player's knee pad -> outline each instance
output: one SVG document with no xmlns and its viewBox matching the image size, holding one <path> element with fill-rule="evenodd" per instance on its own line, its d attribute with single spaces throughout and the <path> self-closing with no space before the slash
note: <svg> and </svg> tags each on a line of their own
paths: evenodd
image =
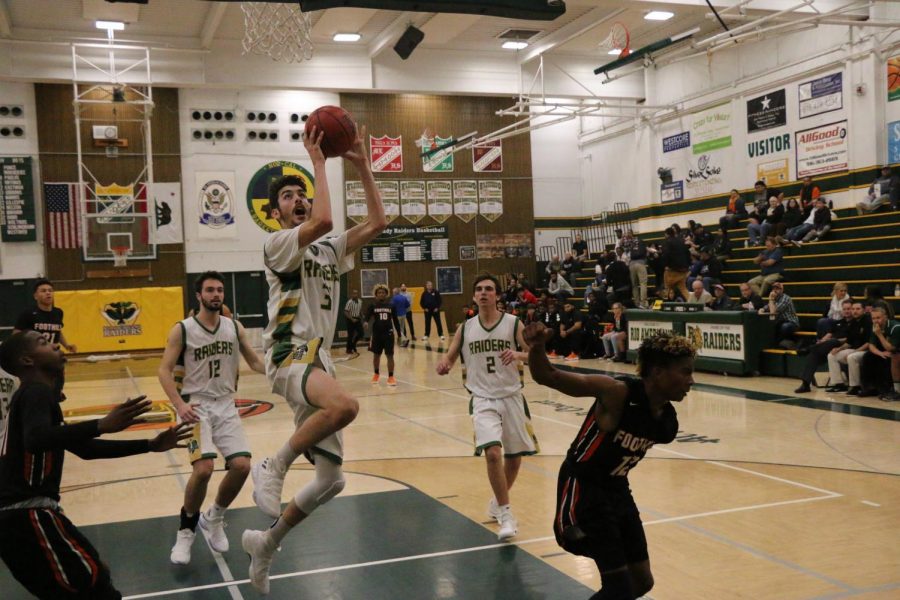
<svg viewBox="0 0 900 600">
<path fill-rule="evenodd" d="M 294 498 L 295 505 L 304 513 L 308 514 L 340 493 L 344 488 L 345 482 L 340 469 L 336 464 L 322 469 L 317 463 L 316 468 L 316 478 L 297 493 Z"/>
</svg>

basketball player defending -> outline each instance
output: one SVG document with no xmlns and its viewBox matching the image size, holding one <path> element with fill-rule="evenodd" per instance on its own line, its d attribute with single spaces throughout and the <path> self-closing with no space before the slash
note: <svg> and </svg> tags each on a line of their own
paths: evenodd
<svg viewBox="0 0 900 600">
<path fill-rule="evenodd" d="M 523 385 L 522 369 L 519 361 L 528 360 L 527 347 L 523 339 L 523 324 L 513 315 L 501 312 L 497 308 L 499 281 L 492 275 L 485 274 L 477 277 L 473 285 L 473 298 L 478 308 L 478 317 L 469 319 L 457 330 L 446 355 L 436 366 L 438 375 L 446 375 L 452 368 L 458 356 L 462 356 L 464 385 L 472 395 L 470 407 L 475 433 L 475 455 L 485 454 L 488 478 L 495 496 L 489 502 L 488 515 L 499 523 L 498 538 L 502 541 L 512 538 L 517 532 L 517 524 L 510 507 L 509 491 L 515 481 L 521 465 L 522 455 L 534 455 L 540 450 L 532 427 L 526 401 L 521 393 Z"/>
<path fill-rule="evenodd" d="M 275 180 L 268 189 L 271 213 L 282 229 L 269 235 L 264 247 L 264 259 L 270 290 L 268 307 L 269 323 L 265 332 L 266 365 L 273 392 L 284 397 L 294 413 L 295 431 L 276 454 L 253 465 L 254 500 L 262 511 L 277 520 L 268 531 L 245 531 L 241 542 L 251 558 L 249 574 L 252 585 L 261 593 L 269 593 L 269 568 L 275 549 L 288 532 L 318 507 L 340 493 L 345 484 L 341 468 L 343 453 L 342 429 L 352 422 L 358 411 L 358 402 L 336 381 L 330 352 L 339 311 L 340 275 L 353 269 L 355 252 L 381 232 L 388 225 L 364 144 L 366 129 L 361 127 L 351 149 L 342 156 L 354 165 L 366 192 L 367 220 L 336 237 L 315 241 L 332 230 L 332 215 L 321 135 L 314 130 L 303 141 L 313 165 L 316 187 L 314 203 L 307 198 L 304 180 L 290 175 Z M 315 479 L 296 493 L 281 514 L 281 495 L 286 471 L 301 453 L 315 465 Z"/>
<path fill-rule="evenodd" d="M 396 314 L 396 310 L 388 299 L 389 291 L 387 286 L 383 284 L 378 284 L 374 287 L 373 294 L 376 301 L 368 306 L 366 317 L 367 325 L 371 320 L 369 349 L 373 354 L 373 375 L 371 383 L 376 384 L 380 381 L 380 366 L 382 352 L 387 358 L 388 375 L 387 384 L 392 387 L 398 385 L 394 376 L 394 357 L 395 325 L 399 331 L 399 320 Z"/>
<path fill-rule="evenodd" d="M 207 533 L 212 550 L 222 553 L 229 551 L 229 542 L 224 531 L 224 513 L 242 488 L 250 469 L 250 451 L 234 401 L 242 354 L 253 371 L 265 373 L 265 366 L 248 342 L 243 326 L 237 321 L 220 314 L 225 292 L 223 275 L 214 271 L 206 271 L 195 280 L 195 291 L 199 306 L 199 313 L 179 322 L 170 330 L 158 374 L 160 383 L 177 413 L 179 422 L 193 424 L 192 437 L 188 444 L 192 472 L 185 489 L 179 529 L 170 556 L 172 564 L 189 564 L 197 524 Z M 205 513 L 200 511 L 214 467 L 217 448 L 224 456 L 227 472 L 220 484 L 213 504 Z"/>
<path fill-rule="evenodd" d="M 630 600 L 647 594 L 653 586 L 645 534 L 628 482 L 628 473 L 655 443 L 665 444 L 673 441 L 678 430 L 677 416 L 672 403 L 681 401 L 692 387 L 695 350 L 687 338 L 664 332 L 645 339 L 638 350 L 637 371 L 640 378 L 625 376 L 613 378 L 603 375 L 585 375 L 562 371 L 553 367 L 546 356 L 545 345 L 554 333 L 540 322 L 525 327 L 524 339 L 530 345 L 529 368 L 535 381 L 573 397 L 595 397 L 595 402 L 568 451 L 559 473 L 554 533 L 560 546 L 569 552 L 594 559 L 600 571 L 602 587 L 590 600 Z"/>
</svg>

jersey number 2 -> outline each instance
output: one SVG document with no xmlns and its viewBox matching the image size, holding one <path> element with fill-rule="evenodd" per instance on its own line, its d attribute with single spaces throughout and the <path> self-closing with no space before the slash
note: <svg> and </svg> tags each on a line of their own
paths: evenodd
<svg viewBox="0 0 900 600">
<path fill-rule="evenodd" d="M 492 374 L 496 373 L 496 366 L 495 362 L 496 358 L 492 356 L 486 357 L 487 367 L 487 372 Z"/>
</svg>

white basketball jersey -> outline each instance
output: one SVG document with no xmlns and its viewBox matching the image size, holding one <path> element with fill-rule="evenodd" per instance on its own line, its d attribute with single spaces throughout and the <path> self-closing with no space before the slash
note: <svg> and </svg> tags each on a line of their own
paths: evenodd
<svg viewBox="0 0 900 600">
<path fill-rule="evenodd" d="M 354 268 L 354 256 L 345 256 L 347 232 L 335 237 L 315 242 L 301 249 L 298 243 L 298 232 L 296 228 L 271 233 L 264 246 L 264 260 L 269 288 L 268 313 L 269 321 L 264 333 L 264 347 L 270 359 L 269 370 L 278 365 L 291 351 L 291 346 L 299 346 L 323 337 L 322 347 L 328 351 L 332 345 L 340 309 L 340 276 Z"/>
<path fill-rule="evenodd" d="M 213 331 L 209 330 L 194 317 L 190 317 L 181 321 L 183 337 L 183 348 L 177 364 L 183 368 L 180 393 L 185 398 L 195 395 L 212 398 L 229 397 L 236 391 L 240 365 L 240 350 L 236 323 L 230 318 L 220 317 L 218 327 Z"/>
<path fill-rule="evenodd" d="M 514 361 L 508 365 L 503 365 L 499 355 L 506 349 L 517 351 L 516 328 L 519 322 L 517 317 L 504 313 L 496 325 L 488 330 L 483 327 L 479 317 L 468 319 L 464 325 L 460 350 L 464 368 L 463 375 L 465 388 L 472 394 L 487 398 L 502 398 L 518 393 L 523 386 L 523 371 L 519 361 Z"/>
</svg>

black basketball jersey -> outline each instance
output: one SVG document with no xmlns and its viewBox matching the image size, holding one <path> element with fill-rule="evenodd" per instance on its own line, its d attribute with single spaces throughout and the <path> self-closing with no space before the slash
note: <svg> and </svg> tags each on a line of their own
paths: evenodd
<svg viewBox="0 0 900 600">
<path fill-rule="evenodd" d="M 383 303 L 374 303 L 369 305 L 366 320 L 373 320 L 372 331 L 372 336 L 387 337 L 393 336 L 393 323 L 396 318 L 395 308 L 387 300 Z"/>
<path fill-rule="evenodd" d="M 615 378 L 627 384 L 628 390 L 622 415 L 617 430 L 609 432 L 602 431 L 595 417 L 596 402 L 600 401 L 596 399 L 568 451 L 566 460 L 580 479 L 597 481 L 616 487 L 628 487 L 627 473 L 643 458 L 650 447 L 657 443 L 665 444 L 673 441 L 678 430 L 677 415 L 671 403 L 666 403 L 659 419 L 652 416 L 643 381 L 633 377 L 624 376 Z"/>
<path fill-rule="evenodd" d="M 38 332 L 51 343 L 60 343 L 60 334 L 62 330 L 64 313 L 61 309 L 54 307 L 49 311 L 43 310 L 36 306 L 20 314 L 15 324 L 15 329 L 24 331 L 33 330 Z"/>
</svg>

